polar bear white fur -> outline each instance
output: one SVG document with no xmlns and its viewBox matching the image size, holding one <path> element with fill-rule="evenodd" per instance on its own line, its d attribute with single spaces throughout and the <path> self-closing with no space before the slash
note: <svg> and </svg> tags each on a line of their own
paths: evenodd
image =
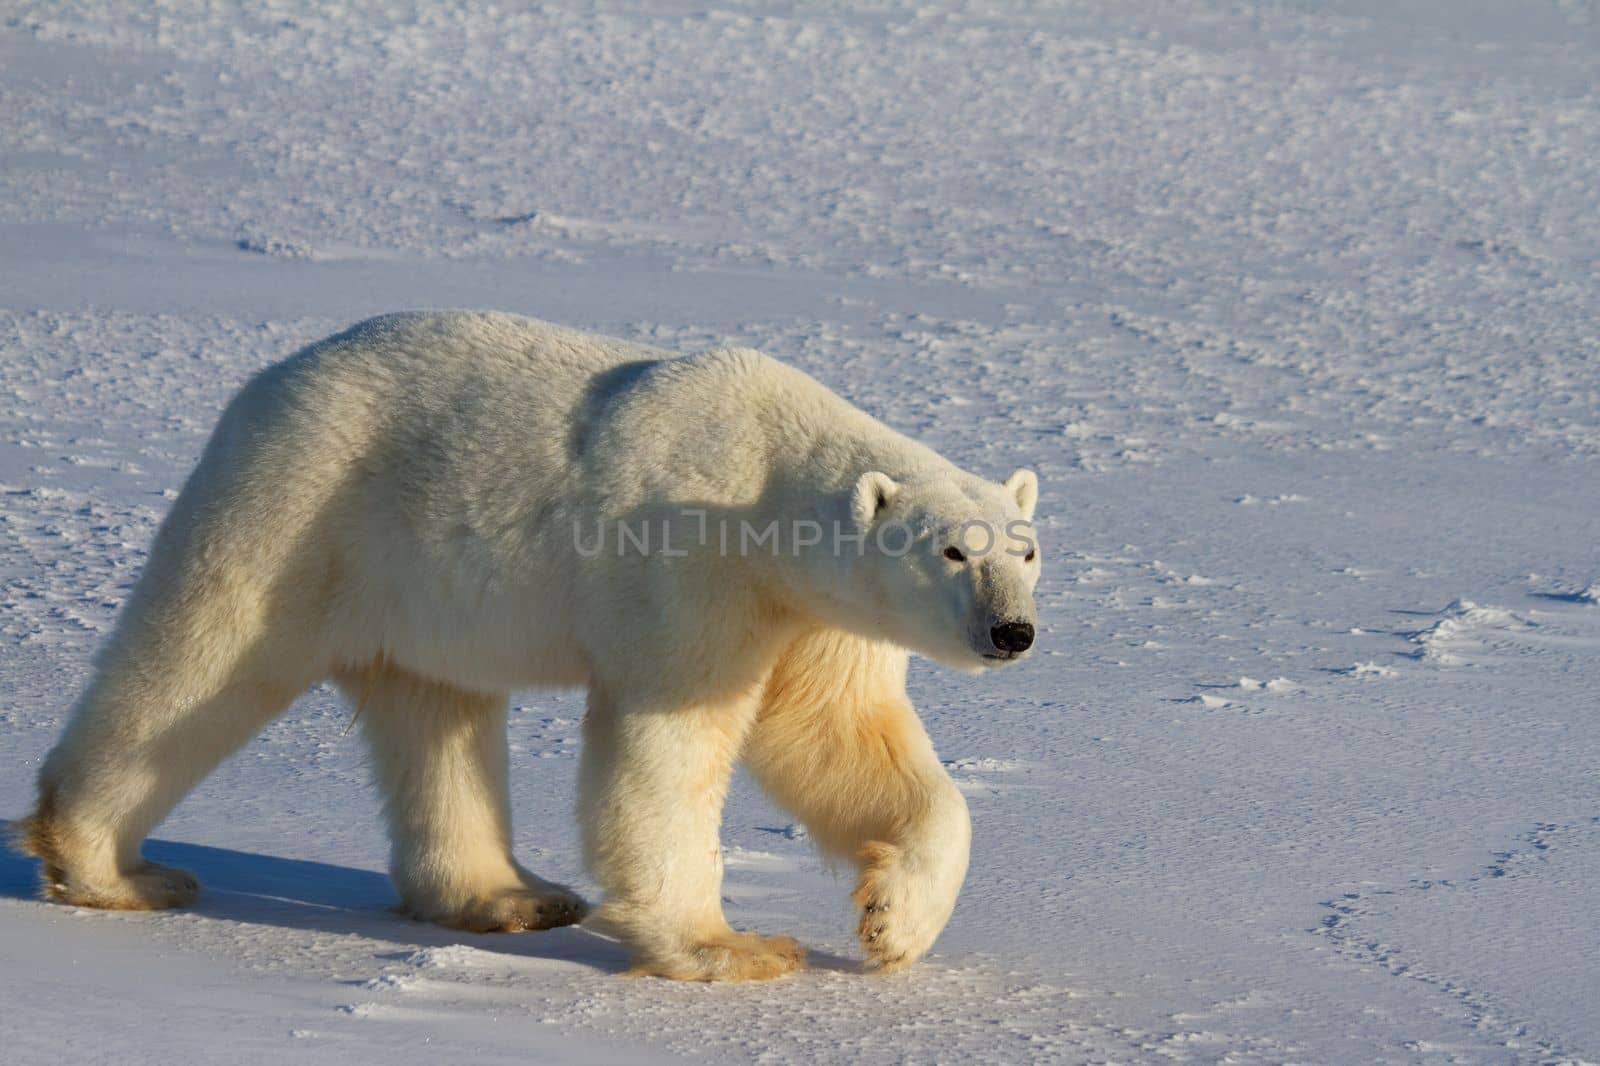
<svg viewBox="0 0 1600 1066">
<path fill-rule="evenodd" d="M 188 904 L 198 889 L 189 874 L 141 859 L 141 840 L 211 770 L 319 679 L 333 678 L 355 706 L 385 802 L 396 888 L 414 915 L 473 930 L 544 929 L 586 917 L 582 899 L 520 866 L 510 850 L 506 725 L 507 692 L 525 686 L 588 686 L 579 797 L 586 857 L 606 896 L 593 922 L 631 945 L 637 971 L 697 980 L 776 977 L 804 961 L 795 940 L 734 931 L 721 914 L 719 820 L 731 770 L 739 758 L 828 852 L 858 865 L 859 934 L 870 963 L 891 970 L 924 955 L 948 919 L 967 868 L 969 816 L 904 693 L 908 649 L 968 670 L 1017 660 L 1030 642 L 1039 559 L 1027 531 L 1038 489 L 1028 470 L 995 485 L 967 473 L 852 407 L 804 374 L 748 349 L 678 357 L 506 314 L 406 313 L 372 319 L 264 371 L 233 400 L 156 538 L 145 570 L 61 739 L 42 767 L 38 808 L 22 825 L 22 844 L 43 859 L 44 894 L 78 906 L 141 909 Z M 1028 550 L 980 550 L 995 534 Z"/>
</svg>

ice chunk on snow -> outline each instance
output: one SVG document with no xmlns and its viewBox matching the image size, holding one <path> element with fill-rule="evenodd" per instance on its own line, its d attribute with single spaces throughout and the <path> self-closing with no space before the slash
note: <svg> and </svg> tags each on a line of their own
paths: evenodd
<svg viewBox="0 0 1600 1066">
<path fill-rule="evenodd" d="M 1286 678 L 1280 677 L 1265 682 L 1246 676 L 1240 676 L 1238 686 L 1241 690 L 1250 692 L 1263 691 L 1276 694 L 1282 694 L 1295 691 L 1299 688 L 1298 684 Z"/>
</svg>

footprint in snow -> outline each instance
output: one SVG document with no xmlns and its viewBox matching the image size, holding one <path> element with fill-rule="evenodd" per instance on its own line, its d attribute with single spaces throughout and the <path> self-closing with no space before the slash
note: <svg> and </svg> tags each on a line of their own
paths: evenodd
<svg viewBox="0 0 1600 1066">
<path fill-rule="evenodd" d="M 1030 786 L 1004 781 L 997 781 L 991 776 L 977 775 L 1003 775 L 1026 771 L 1026 764 L 1019 760 L 988 757 L 967 757 L 944 761 L 943 765 L 958 788 L 967 795 L 996 795 Z"/>
<path fill-rule="evenodd" d="M 1468 600 L 1458 599 L 1439 612 L 1439 620 L 1427 628 L 1406 634 L 1417 646 L 1409 657 L 1440 666 L 1457 666 L 1467 664 L 1472 653 L 1482 651 L 1501 635 L 1534 629 L 1535 624 L 1505 608 L 1482 606 Z"/>
</svg>

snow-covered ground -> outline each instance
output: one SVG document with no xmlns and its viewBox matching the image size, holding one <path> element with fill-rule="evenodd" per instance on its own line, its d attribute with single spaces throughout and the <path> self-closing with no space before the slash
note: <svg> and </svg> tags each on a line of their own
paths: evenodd
<svg viewBox="0 0 1600 1066">
<path fill-rule="evenodd" d="M 0 1057 L 9 1062 L 329 1061 L 895 1061 L 1575 1062 L 1600 1058 L 1600 111 L 1600 5 L 1593 0 L 1088 0 L 1058 7 L 937 0 L 753 4 L 608 0 L 450 7 L 276 0 L 252 5 L 9 0 L 0 24 L 0 813 L 27 809 L 32 778 L 222 402 L 253 370 L 356 318 L 411 306 L 493 306 L 683 349 L 749 343 L 802 366 L 874 414 L 991 476 L 1028 463 L 1045 479 L 1041 652 L 1022 668 L 974 679 L 916 664 L 912 692 L 974 812 L 973 873 L 936 955 L 902 977 L 859 974 L 846 891 L 786 818 L 741 780 L 727 809 L 727 899 L 734 923 L 801 936 L 814 953 L 810 972 L 765 986 L 707 987 L 620 979 L 620 949 L 582 931 L 465 936 L 393 916 L 375 803 L 347 710 L 319 690 L 229 762 L 162 826 L 150 854 L 195 869 L 207 890 L 191 913 L 85 913 L 32 901 L 32 863 L 0 852 Z M 518 846 L 543 872 L 583 884 L 571 811 L 580 696 L 522 692 L 512 721 Z"/>
</svg>

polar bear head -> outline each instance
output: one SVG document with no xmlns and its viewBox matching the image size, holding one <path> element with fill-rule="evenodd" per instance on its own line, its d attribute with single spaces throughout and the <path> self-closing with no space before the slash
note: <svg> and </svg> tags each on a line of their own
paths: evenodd
<svg viewBox="0 0 1600 1066">
<path fill-rule="evenodd" d="M 1034 472 L 1020 469 L 999 485 L 955 470 L 899 479 L 877 470 L 860 474 L 850 493 L 850 520 L 861 537 L 860 550 L 849 566 L 847 595 L 857 613 L 857 627 L 952 667 L 974 672 L 1016 661 L 1028 653 L 1034 638 L 1035 609 L 1032 592 L 1040 574 L 1041 552 L 1031 523 L 1039 490 Z"/>
</svg>

